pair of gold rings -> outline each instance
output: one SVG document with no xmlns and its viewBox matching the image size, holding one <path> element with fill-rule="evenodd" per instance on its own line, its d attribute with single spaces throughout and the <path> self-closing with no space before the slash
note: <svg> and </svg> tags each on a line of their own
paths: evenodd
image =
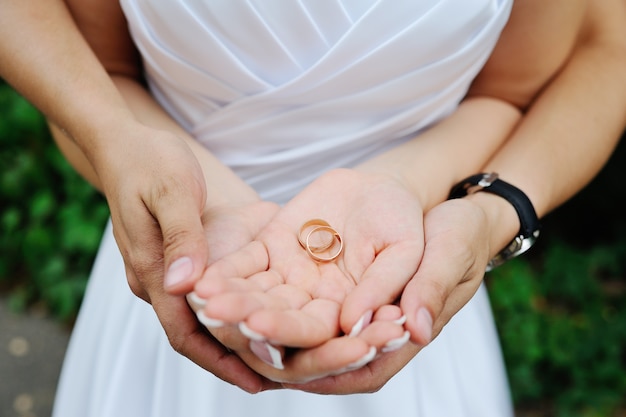
<svg viewBox="0 0 626 417">
<path fill-rule="evenodd" d="M 301 227 L 298 234 L 298 240 L 300 244 L 310 257 L 316 261 L 321 262 L 329 262 L 335 260 L 343 252 L 343 242 L 340 234 L 325 221 L 320 219 L 313 219 L 304 223 Z"/>
</svg>

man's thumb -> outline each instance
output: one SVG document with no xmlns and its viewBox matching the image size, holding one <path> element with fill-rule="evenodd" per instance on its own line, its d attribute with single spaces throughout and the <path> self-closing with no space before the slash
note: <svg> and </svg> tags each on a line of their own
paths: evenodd
<svg viewBox="0 0 626 417">
<path fill-rule="evenodd" d="M 206 266 L 208 258 L 208 244 L 199 213 L 191 207 L 185 211 L 176 210 L 162 210 L 158 219 L 163 235 L 163 249 L 165 273 L 164 282 L 164 289 L 171 294 L 182 295 L 191 291 L 195 283 L 201 276 Z M 181 205 L 176 206 L 180 209 Z"/>
</svg>

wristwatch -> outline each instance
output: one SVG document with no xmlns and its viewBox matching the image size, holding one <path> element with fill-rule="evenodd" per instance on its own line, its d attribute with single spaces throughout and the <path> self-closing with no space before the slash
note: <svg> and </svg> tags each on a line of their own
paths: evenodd
<svg viewBox="0 0 626 417">
<path fill-rule="evenodd" d="M 515 209 L 519 218 L 520 224 L 520 229 L 518 234 L 505 248 L 489 261 L 486 271 L 489 271 L 501 265 L 507 261 L 522 254 L 535 244 L 540 232 L 540 223 L 532 203 L 522 190 L 498 178 L 498 173 L 481 173 L 469 177 L 455 185 L 450 192 L 449 199 L 460 198 L 478 192 L 488 192 L 499 196 L 507 200 Z"/>
</svg>

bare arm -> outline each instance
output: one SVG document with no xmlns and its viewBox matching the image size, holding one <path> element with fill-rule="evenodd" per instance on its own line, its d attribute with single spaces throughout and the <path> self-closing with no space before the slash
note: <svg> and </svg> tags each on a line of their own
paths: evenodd
<svg viewBox="0 0 626 417">
<path fill-rule="evenodd" d="M 0 34 L 3 40 L 0 44 L 0 70 L 3 77 L 51 120 L 62 128 L 77 141 L 83 152 L 96 164 L 94 157 L 100 153 L 98 135 L 116 125 L 122 125 L 133 122 L 132 115 L 120 96 L 112 86 L 109 78 L 79 33 L 67 9 L 61 0 L 41 1 L 28 1 L 8 0 L 3 2 L 0 17 Z"/>
<path fill-rule="evenodd" d="M 609 158 L 626 125 L 626 36 L 626 3 L 620 0 L 611 0 L 602 2 L 585 1 L 584 18 L 580 20 L 571 48 L 562 63 L 553 67 L 557 71 L 543 82 L 532 82 L 541 89 L 535 94 L 528 96 L 530 101 L 521 100 L 522 106 L 529 108 L 511 137 L 483 168 L 483 172 L 497 172 L 502 179 L 515 185 L 528 195 L 540 217 L 561 204 L 585 186 L 597 173 Z M 447 323 L 446 315 L 456 311 L 453 287 L 441 289 L 441 282 L 447 282 L 452 286 L 483 278 L 484 265 L 463 266 L 462 262 L 454 271 L 443 271 L 440 265 L 445 265 L 447 252 L 437 250 L 439 244 L 452 243 L 433 239 L 430 252 L 434 255 L 428 259 L 429 245 L 427 240 L 425 259 L 431 260 L 422 265 L 415 278 L 406 288 L 402 306 L 409 318 L 407 325 L 416 335 L 420 333 L 418 320 L 414 319 L 420 307 L 426 306 L 434 318 L 434 335 Z M 481 234 L 487 238 L 489 256 L 494 256 L 518 233 L 520 225 L 515 211 L 506 200 L 488 193 L 477 193 L 465 198 L 466 202 L 445 202 L 441 207 L 462 205 L 461 209 L 467 209 L 467 201 L 484 213 L 486 222 Z M 518 41 L 513 38 L 503 38 L 513 43 L 501 45 L 514 48 Z M 427 343 L 431 336 L 414 338 L 418 343 Z M 491 93 L 505 97 L 508 90 L 496 90 Z M 485 91 L 485 84 L 479 84 L 475 91 Z M 440 283 L 433 283 L 429 276 L 438 278 Z M 533 3 L 518 2 L 523 6 Z M 532 60 L 539 60 L 541 53 Z M 499 85 L 515 85 L 507 82 Z M 433 210 L 432 219 L 438 212 Z"/>
<path fill-rule="evenodd" d="M 529 196 L 539 216 L 543 216 L 564 202 L 585 186 L 604 165 L 613 151 L 626 125 L 626 7 L 626 3 L 620 0 L 611 0 L 600 2 L 589 1 L 571 54 L 548 85 L 541 90 L 524 117 L 524 121 L 506 144 L 485 167 L 483 171 L 495 171 L 508 181 L 518 186 Z M 496 252 L 516 233 L 519 225 L 515 220 L 515 213 L 498 199 L 482 193 L 471 198 L 490 201 L 490 207 L 500 212 L 501 222 L 493 229 L 509 231 L 492 243 Z"/>
<path fill-rule="evenodd" d="M 207 209 L 223 203 L 254 204 L 258 199 L 253 191 L 203 149 L 196 146 L 184 132 L 155 105 L 138 83 L 139 72 L 137 57 L 128 36 L 116 2 L 103 2 L 108 8 L 95 10 L 108 14 L 108 34 L 101 45 L 104 55 L 96 56 L 78 30 L 64 2 L 59 0 L 34 1 L 8 0 L 0 3 L 0 75 L 44 113 L 55 127 L 54 132 L 64 152 L 77 169 L 104 192 L 110 206 L 116 239 L 124 257 L 129 281 L 134 292 L 152 303 L 174 347 L 217 375 L 253 392 L 273 386 L 246 367 L 240 359 L 209 338 L 198 325 L 184 298 L 167 295 L 162 287 L 165 273 L 176 282 L 181 278 L 193 279 L 203 272 L 209 257 L 209 248 L 205 234 L 203 217 Z M 109 69 L 117 76 L 115 84 L 98 59 L 106 58 Z M 124 97 L 119 93 L 117 86 L 124 86 Z M 95 13 L 105 21 L 106 15 Z"/>
<path fill-rule="evenodd" d="M 522 122 L 482 170 L 499 172 L 501 178 L 516 185 L 527 193 L 540 217 L 561 204 L 581 189 L 597 174 L 612 152 L 626 124 L 626 80 L 623 75 L 626 68 L 626 4 L 619 0 L 598 3 L 582 0 L 545 2 L 532 0 L 515 3 L 511 18 L 490 60 L 476 79 L 468 95 L 468 99 L 484 97 L 501 100 L 525 112 Z M 398 148 L 364 165 L 400 175 L 417 195 L 423 191 L 423 176 L 407 149 Z M 499 211 L 491 214 L 499 219 L 493 229 L 491 251 L 494 255 L 511 240 L 519 228 L 516 214 L 507 202 L 492 195 L 482 193 L 470 198 L 491 201 L 486 209 Z M 444 155 L 456 155 L 452 169 L 446 168 L 447 173 L 461 167 L 455 175 L 444 177 L 457 182 L 474 171 L 462 164 L 470 158 L 462 158 L 472 151 L 453 144 L 441 150 Z M 449 182 L 440 188 L 441 193 L 432 200 L 436 203 L 443 201 L 453 183 Z M 432 168 L 436 178 L 442 177 L 436 166 Z M 475 139 L 471 144 L 476 147 L 481 143 Z"/>
</svg>

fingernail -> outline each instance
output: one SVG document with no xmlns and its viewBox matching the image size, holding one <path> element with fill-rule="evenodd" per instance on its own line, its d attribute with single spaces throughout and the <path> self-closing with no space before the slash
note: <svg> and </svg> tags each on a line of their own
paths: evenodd
<svg viewBox="0 0 626 417">
<path fill-rule="evenodd" d="M 401 326 L 405 324 L 407 320 L 407 319 L 406 315 L 402 315 L 399 319 L 394 320 L 393 323 Z"/>
<path fill-rule="evenodd" d="M 349 334 L 350 337 L 355 337 L 359 335 L 361 331 L 371 323 L 372 315 L 373 317 L 373 311 L 368 309 L 352 328 Z"/>
<path fill-rule="evenodd" d="M 431 316 L 427 309 L 422 307 L 418 311 L 416 319 L 416 326 L 419 334 L 421 334 L 427 344 L 432 340 L 432 331 L 433 321 Z"/>
<path fill-rule="evenodd" d="M 195 292 L 192 292 L 187 294 L 186 298 L 189 305 L 196 311 L 202 308 L 206 305 L 206 300 L 198 296 Z"/>
<path fill-rule="evenodd" d="M 212 318 L 206 316 L 202 310 L 199 310 L 196 314 L 198 321 L 208 328 L 218 328 L 223 327 L 225 323 L 221 320 Z"/>
<path fill-rule="evenodd" d="M 252 341 L 265 342 L 266 340 L 265 336 L 259 333 L 254 331 L 248 327 L 245 323 L 246 322 L 240 322 L 238 326 L 241 333 Z"/>
<path fill-rule="evenodd" d="M 193 265 L 192 260 L 188 257 L 185 257 L 178 259 L 171 264 L 165 276 L 164 283 L 166 287 L 171 287 L 176 285 L 188 279 L 192 275 L 193 271 Z"/>
<path fill-rule="evenodd" d="M 339 375 L 348 372 L 354 371 L 361 368 L 366 365 L 374 359 L 376 358 L 377 354 L 377 349 L 374 347 L 370 347 L 368 353 L 358 360 L 340 369 L 330 372 L 330 375 Z"/>
<path fill-rule="evenodd" d="M 408 341 L 410 338 L 410 333 L 409 331 L 405 331 L 403 335 L 399 338 L 393 339 L 386 343 L 384 347 L 380 350 L 384 353 L 392 352 L 397 350 L 404 346 Z"/>
<path fill-rule="evenodd" d="M 364 366 L 370 362 L 375 358 L 377 352 L 376 348 L 372 346 L 366 355 L 365 355 L 360 359 L 348 365 L 344 368 L 346 371 L 350 371 L 358 369 Z"/>
<path fill-rule="evenodd" d="M 255 340 L 251 340 L 249 346 L 251 351 L 261 360 L 267 364 L 277 369 L 282 370 L 284 369 L 281 353 L 278 349 L 266 342 L 259 341 Z"/>
</svg>

